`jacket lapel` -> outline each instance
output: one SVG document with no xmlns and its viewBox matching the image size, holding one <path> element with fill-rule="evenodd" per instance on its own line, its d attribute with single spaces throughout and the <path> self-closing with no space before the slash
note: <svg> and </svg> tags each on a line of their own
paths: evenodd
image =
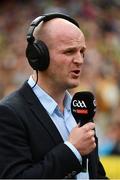
<svg viewBox="0 0 120 180">
<path fill-rule="evenodd" d="M 63 142 L 63 140 L 58 130 L 53 122 L 45 109 L 39 101 L 38 99 L 26 81 L 23 86 L 21 88 L 19 92 L 23 95 L 28 104 L 28 108 L 30 108 L 32 112 L 33 112 L 36 117 L 48 132 L 51 137 L 55 143 L 55 144 L 59 144 L 59 143 Z M 34 118 L 33 120 L 35 120 Z"/>
</svg>

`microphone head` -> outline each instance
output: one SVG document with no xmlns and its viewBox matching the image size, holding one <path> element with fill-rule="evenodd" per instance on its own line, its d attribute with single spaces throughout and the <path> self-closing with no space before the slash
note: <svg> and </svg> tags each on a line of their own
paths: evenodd
<svg viewBox="0 0 120 180">
<path fill-rule="evenodd" d="M 71 104 L 71 111 L 73 116 L 78 123 L 79 121 L 81 125 L 85 124 L 91 121 L 92 121 L 93 118 L 96 112 L 96 101 L 93 94 L 92 93 L 87 91 L 82 91 L 84 92 L 79 92 L 75 93 L 72 99 Z"/>
</svg>

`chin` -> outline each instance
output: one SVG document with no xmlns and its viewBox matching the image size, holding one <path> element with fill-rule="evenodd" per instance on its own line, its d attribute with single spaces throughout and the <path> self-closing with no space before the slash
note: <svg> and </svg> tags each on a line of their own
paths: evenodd
<svg viewBox="0 0 120 180">
<path fill-rule="evenodd" d="M 69 84 L 69 89 L 75 88 L 79 86 L 79 83 L 77 82 L 75 83 L 73 83 Z"/>
</svg>

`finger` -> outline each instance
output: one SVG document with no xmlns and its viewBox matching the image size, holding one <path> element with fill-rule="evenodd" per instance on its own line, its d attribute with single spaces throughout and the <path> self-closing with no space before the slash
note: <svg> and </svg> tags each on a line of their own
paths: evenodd
<svg viewBox="0 0 120 180">
<path fill-rule="evenodd" d="M 90 122 L 86 124 L 82 127 L 84 127 L 86 131 L 93 130 L 95 127 L 95 123 Z"/>
<path fill-rule="evenodd" d="M 86 138 L 90 139 L 94 137 L 95 133 L 94 134 L 94 130 L 90 130 L 86 132 Z"/>
<path fill-rule="evenodd" d="M 80 127 L 80 121 L 77 125 L 77 127 Z"/>
<path fill-rule="evenodd" d="M 93 151 L 96 147 L 96 143 L 94 142 L 95 143 L 90 143 L 89 146 L 88 150 L 91 151 Z"/>
<path fill-rule="evenodd" d="M 91 139 L 94 144 L 95 142 L 95 137 L 91 137 L 93 138 Z"/>
<path fill-rule="evenodd" d="M 89 147 L 86 151 L 85 153 L 86 155 L 90 153 L 95 149 L 96 145 L 96 143 L 94 143 L 94 144 L 89 146 Z"/>
<path fill-rule="evenodd" d="M 94 150 L 96 148 L 96 144 L 95 141 L 91 147 L 91 150 Z"/>
<path fill-rule="evenodd" d="M 90 147 L 89 151 L 90 150 L 91 153 L 95 148 L 96 146 L 96 143 L 95 143 Z"/>
<path fill-rule="evenodd" d="M 94 137 L 95 133 L 95 131 L 94 130 L 90 130 L 89 133 L 90 137 Z"/>
</svg>

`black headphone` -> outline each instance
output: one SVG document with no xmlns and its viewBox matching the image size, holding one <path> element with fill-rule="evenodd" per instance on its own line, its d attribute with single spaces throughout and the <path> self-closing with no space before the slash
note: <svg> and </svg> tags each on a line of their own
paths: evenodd
<svg viewBox="0 0 120 180">
<path fill-rule="evenodd" d="M 51 13 L 41 16 L 37 17 L 36 19 L 31 22 L 33 23 L 31 23 L 27 33 L 27 40 L 28 44 L 26 50 L 26 56 L 28 60 L 29 63 L 33 69 L 39 71 L 43 71 L 47 69 L 49 65 L 50 62 L 49 51 L 46 44 L 43 41 L 35 39 L 35 37 L 33 35 L 34 29 L 38 26 L 41 21 L 46 22 L 52 19 L 57 18 L 61 18 L 67 20 L 75 25 L 79 28 L 79 24 L 74 19 L 67 15 L 59 13 Z"/>
</svg>

